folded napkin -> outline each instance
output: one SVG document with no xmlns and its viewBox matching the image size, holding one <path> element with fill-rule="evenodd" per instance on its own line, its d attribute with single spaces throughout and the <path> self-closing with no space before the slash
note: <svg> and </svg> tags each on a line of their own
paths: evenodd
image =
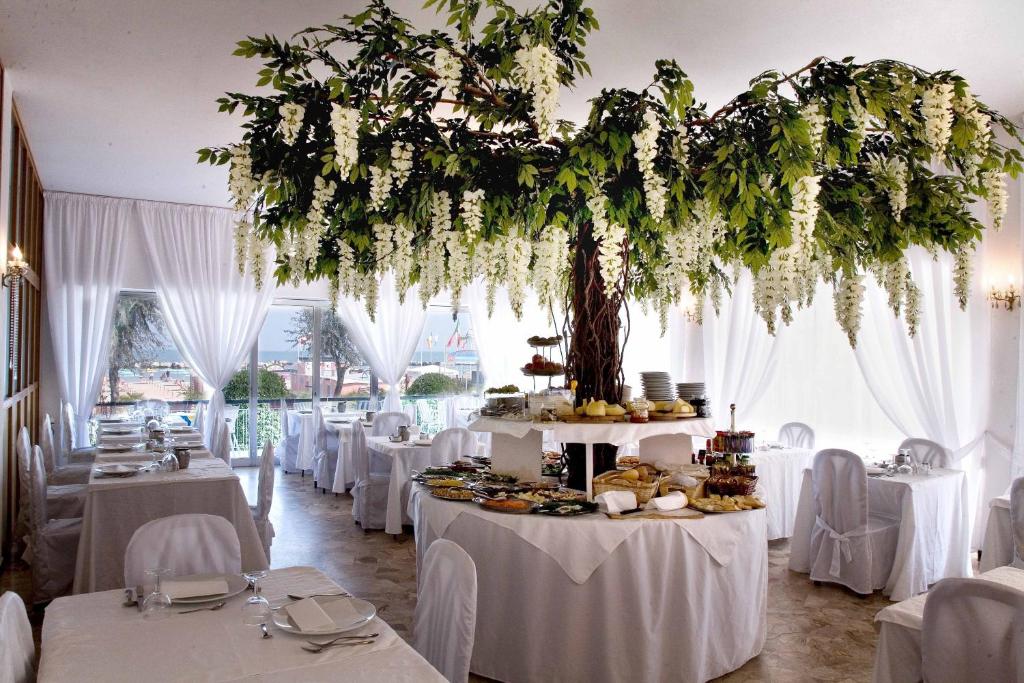
<svg viewBox="0 0 1024 683">
<path fill-rule="evenodd" d="M 166 580 L 162 582 L 162 590 L 174 600 L 178 599 L 226 594 L 229 590 L 226 579 L 222 578 L 215 579 L 191 580 Z"/>
<path fill-rule="evenodd" d="M 630 491 L 624 491 L 615 490 L 605 492 L 596 496 L 594 500 L 598 503 L 600 512 L 611 514 L 619 513 L 628 510 L 636 509 L 638 505 L 636 495 Z"/>
<path fill-rule="evenodd" d="M 99 443 L 103 445 L 133 445 L 145 441 L 145 437 L 140 433 L 133 433 L 131 434 L 102 434 L 99 438 Z"/>
<path fill-rule="evenodd" d="M 320 606 L 313 598 L 305 598 L 287 606 L 288 615 L 298 628 L 303 631 L 311 631 L 326 628 L 333 625 L 334 621 Z"/>
<path fill-rule="evenodd" d="M 98 466 L 96 469 L 104 473 L 111 474 L 124 473 L 138 471 L 140 467 L 134 464 L 107 464 Z"/>
<path fill-rule="evenodd" d="M 192 446 L 193 445 L 201 445 L 203 437 L 198 433 L 189 433 L 187 434 L 178 434 L 172 435 L 172 439 L 175 444 L 186 445 Z"/>
<path fill-rule="evenodd" d="M 682 491 L 674 491 L 663 497 L 655 497 L 649 500 L 646 507 L 648 509 L 656 509 L 662 511 L 667 511 L 685 508 L 688 503 L 688 499 Z"/>
</svg>

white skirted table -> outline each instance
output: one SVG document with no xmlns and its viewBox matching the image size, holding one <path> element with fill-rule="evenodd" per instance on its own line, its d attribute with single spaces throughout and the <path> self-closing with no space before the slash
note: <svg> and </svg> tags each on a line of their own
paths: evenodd
<svg viewBox="0 0 1024 683">
<path fill-rule="evenodd" d="M 971 576 L 969 502 L 965 472 L 957 470 L 936 469 L 929 475 L 898 475 L 890 477 L 868 477 L 868 503 L 871 513 L 899 520 L 899 531 L 894 564 L 883 592 L 895 601 L 902 601 L 926 591 L 930 585 L 944 578 Z M 815 523 L 811 471 L 806 469 L 790 549 L 789 569 L 809 574 L 811 564 L 810 551 L 810 537 Z"/>
<path fill-rule="evenodd" d="M 709 437 L 715 434 L 711 421 L 705 418 L 692 418 L 642 423 L 619 422 L 609 423 L 549 422 L 521 421 L 490 417 L 481 417 L 468 426 L 471 431 L 491 434 L 491 449 L 492 469 L 497 472 L 514 474 L 522 480 L 538 480 L 541 476 L 542 436 L 547 432 L 554 441 L 562 443 L 581 443 L 586 445 L 586 482 L 588 499 L 592 498 L 593 462 L 593 444 L 606 443 L 619 446 L 639 442 L 639 456 L 642 462 L 690 463 L 693 451 L 692 436 Z"/>
<path fill-rule="evenodd" d="M 380 682 L 445 682 L 442 676 L 379 617 L 352 633 L 361 634 L 380 633 L 374 644 L 328 648 L 315 655 L 300 648 L 306 639 L 274 629 L 274 638 L 262 639 L 257 628 L 242 623 L 241 608 L 250 592 L 230 598 L 222 610 L 173 615 L 163 620 L 145 620 L 136 609 L 122 607 L 123 590 L 110 591 L 60 598 L 48 605 L 42 628 L 41 655 L 38 678 L 40 682 L 86 681 L 163 683 L 173 681 L 218 682 L 231 681 L 322 682 L 342 680 Z M 261 581 L 262 593 L 274 605 L 287 603 L 287 594 L 335 593 L 341 588 L 319 570 L 307 566 L 273 570 Z"/>
<path fill-rule="evenodd" d="M 782 449 L 757 450 L 751 456 L 751 462 L 755 465 L 759 491 L 764 494 L 768 505 L 766 509 L 768 528 L 768 540 L 791 537 L 794 531 L 795 521 L 805 469 L 812 466 L 815 452 L 810 449 L 788 448 Z"/>
<path fill-rule="evenodd" d="M 625 681 L 706 681 L 736 669 L 761 652 L 766 638 L 767 542 L 763 509 L 684 520 L 612 520 L 599 513 L 572 518 L 501 514 L 483 510 L 474 504 L 439 500 L 417 484 L 410 499 L 410 513 L 415 521 L 418 564 L 434 539 L 447 538 L 463 547 L 476 563 L 478 586 L 476 630 L 471 667 L 474 673 L 508 683 L 547 681 L 599 683 Z"/>
<path fill-rule="evenodd" d="M 296 463 L 300 472 L 312 469 L 314 458 L 316 454 L 316 441 L 318 429 L 314 413 L 309 411 L 288 410 L 287 415 L 289 434 L 298 434 Z M 327 429 L 337 433 L 341 441 L 347 441 L 350 437 L 352 420 L 359 419 L 359 414 L 331 413 L 325 413 L 324 417 Z"/>
<path fill-rule="evenodd" d="M 367 445 L 370 455 L 370 467 L 373 472 L 390 472 L 388 499 L 385 523 L 385 532 L 394 535 L 402 534 L 402 524 L 411 524 L 413 520 L 405 513 L 409 497 L 410 479 L 413 471 L 421 471 L 431 464 L 431 447 L 405 442 L 393 443 L 385 436 L 367 437 Z"/>
<path fill-rule="evenodd" d="M 922 634 L 924 610 L 928 594 L 923 594 L 888 607 L 880 611 L 875 617 L 876 627 L 879 631 L 873 676 L 874 683 L 901 683 L 922 680 Z M 1007 567 L 1000 567 L 981 574 L 973 579 L 998 583 L 1024 592 L 1024 570 Z"/>
<path fill-rule="evenodd" d="M 1010 512 L 1010 503 L 1009 494 L 994 498 L 990 502 L 989 516 L 984 537 L 980 562 L 980 570 L 984 572 L 999 567 L 1011 564 L 1014 559 L 1014 546 L 1012 526 Z"/>
<path fill-rule="evenodd" d="M 266 569 L 268 564 L 253 518 L 238 477 L 223 461 L 198 450 L 187 469 L 170 472 L 142 472 L 130 478 L 102 478 L 92 474 L 88 483 L 81 535 L 78 548 L 74 587 L 74 593 L 85 593 L 123 587 L 123 564 L 125 551 L 134 531 L 147 522 L 174 514 L 197 513 L 219 515 L 231 522 L 240 537 L 242 569 Z"/>
</svg>

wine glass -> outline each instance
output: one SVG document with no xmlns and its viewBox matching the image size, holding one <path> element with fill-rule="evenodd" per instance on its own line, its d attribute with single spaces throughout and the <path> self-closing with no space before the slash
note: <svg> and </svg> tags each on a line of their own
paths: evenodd
<svg viewBox="0 0 1024 683">
<path fill-rule="evenodd" d="M 163 591 L 162 580 L 173 575 L 172 570 L 165 568 L 155 568 L 146 571 L 145 575 L 153 580 L 152 591 L 145 596 L 142 605 L 143 618 L 147 619 L 156 620 L 165 618 L 171 614 L 172 598 Z"/>
<path fill-rule="evenodd" d="M 268 601 L 261 595 L 260 580 L 268 574 L 267 570 L 252 570 L 244 573 L 243 576 L 252 587 L 253 595 L 248 598 L 242 609 L 243 624 L 258 626 L 268 623 L 271 615 L 271 609 Z"/>
</svg>

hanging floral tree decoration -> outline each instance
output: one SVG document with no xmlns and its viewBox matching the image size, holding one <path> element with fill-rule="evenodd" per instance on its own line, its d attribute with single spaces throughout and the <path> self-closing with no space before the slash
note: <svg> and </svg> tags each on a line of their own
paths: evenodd
<svg viewBox="0 0 1024 683">
<path fill-rule="evenodd" d="M 418 284 L 423 301 L 446 289 L 455 298 L 479 275 L 491 292 L 505 284 L 515 313 L 534 303 L 564 305 L 572 338 L 568 372 L 583 384 L 582 395 L 618 399 L 624 302 L 639 301 L 665 312 L 685 294 L 717 301 L 740 268 L 753 273 L 755 306 L 771 332 L 808 304 L 819 281 L 833 284 L 838 322 L 854 345 L 861 317 L 865 273 L 874 273 L 913 335 L 917 325 L 919 297 L 903 256 L 912 245 L 956 255 L 956 296 L 966 304 L 969 258 L 985 228 L 970 209 L 978 198 L 986 202 L 996 229 L 1006 213 L 1006 175 L 1021 171 L 1021 153 L 998 140 L 1021 141 L 1016 126 L 975 98 L 967 82 L 952 71 L 928 72 L 902 62 L 815 59 L 793 72 L 766 71 L 750 81 L 750 88 L 713 112 L 693 99 L 693 84 L 674 60 L 658 60 L 649 86 L 641 90 L 606 89 L 593 99 L 587 120 L 574 124 L 558 119 L 559 95 L 589 72 L 582 48 L 599 21 L 582 0 L 552 0 L 530 11 L 518 11 L 501 0 L 428 0 L 448 17 L 449 31 L 418 32 L 380 0 L 342 24 L 306 29 L 287 42 L 271 36 L 242 39 L 235 54 L 263 62 L 256 86 L 270 86 L 261 94 L 229 93 L 219 100 L 221 111 L 246 115 L 240 143 L 199 150 L 199 162 L 229 165 L 230 190 L 238 213 L 238 267 L 260 271 L 264 252 L 274 246 L 278 282 L 329 279 L 332 291 L 363 298 L 373 311 L 379 276 L 390 269 L 402 289 Z"/>
</svg>

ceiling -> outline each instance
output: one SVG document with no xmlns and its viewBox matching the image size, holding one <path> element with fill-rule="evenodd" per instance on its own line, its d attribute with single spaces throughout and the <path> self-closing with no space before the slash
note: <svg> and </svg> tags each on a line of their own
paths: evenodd
<svg viewBox="0 0 1024 683">
<path fill-rule="evenodd" d="M 231 56 L 234 42 L 248 34 L 276 33 L 284 38 L 299 29 L 360 10 L 363 2 L 351 0 L 0 0 L 0 52 L 46 189 L 226 206 L 226 169 L 196 166 L 195 149 L 237 141 L 239 119 L 217 114 L 215 100 L 224 90 L 251 90 L 258 63 Z M 1024 3 L 1019 0 L 730 0 L 591 0 L 603 29 L 591 38 L 587 53 L 595 76 L 562 96 L 563 117 L 582 118 L 588 99 L 605 86 L 641 87 L 649 82 L 655 58 L 674 57 L 695 81 L 697 98 L 718 106 L 744 88 L 749 79 L 767 68 L 793 70 L 816 56 L 901 59 L 929 69 L 955 68 L 971 82 L 980 98 L 1010 116 L 1024 112 L 1024 43 L 1018 34 L 1024 23 Z M 440 24 L 435 14 L 421 10 L 419 0 L 391 0 L 394 7 L 424 30 Z"/>
</svg>

